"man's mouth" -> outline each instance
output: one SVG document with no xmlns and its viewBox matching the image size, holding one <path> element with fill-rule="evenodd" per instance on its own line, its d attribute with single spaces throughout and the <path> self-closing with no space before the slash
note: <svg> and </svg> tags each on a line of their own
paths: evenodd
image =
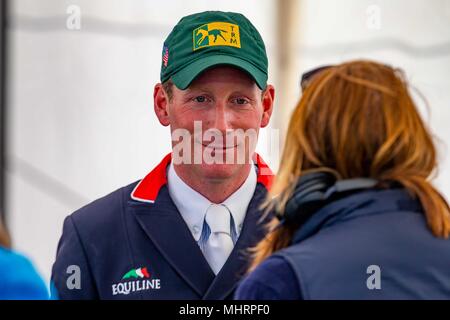
<svg viewBox="0 0 450 320">
<path fill-rule="evenodd" d="M 202 142 L 201 144 L 206 148 L 220 150 L 225 150 L 232 149 L 236 147 L 238 146 L 233 144 L 229 146 L 227 145 L 208 143 L 206 143 Z"/>
</svg>

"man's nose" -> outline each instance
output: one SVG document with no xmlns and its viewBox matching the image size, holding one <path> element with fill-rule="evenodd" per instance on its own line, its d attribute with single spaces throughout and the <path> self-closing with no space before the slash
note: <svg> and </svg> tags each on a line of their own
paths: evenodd
<svg viewBox="0 0 450 320">
<path fill-rule="evenodd" d="M 214 118 L 214 128 L 222 132 L 222 133 L 226 134 L 227 130 L 232 129 L 230 125 L 230 116 L 231 116 L 224 103 L 218 102 L 215 109 Z"/>
</svg>

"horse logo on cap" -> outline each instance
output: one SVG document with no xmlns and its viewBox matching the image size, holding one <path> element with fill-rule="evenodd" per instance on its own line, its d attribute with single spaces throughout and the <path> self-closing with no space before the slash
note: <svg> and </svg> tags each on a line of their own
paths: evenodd
<svg viewBox="0 0 450 320">
<path fill-rule="evenodd" d="M 241 47 L 240 42 L 239 25 L 223 22 L 213 22 L 201 26 L 193 30 L 193 49 L 194 51 L 201 48 L 213 46 L 228 46 L 240 48 Z"/>
</svg>

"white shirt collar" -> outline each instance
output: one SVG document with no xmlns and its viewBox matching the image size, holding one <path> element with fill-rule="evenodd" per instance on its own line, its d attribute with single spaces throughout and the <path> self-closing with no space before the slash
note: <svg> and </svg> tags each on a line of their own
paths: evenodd
<svg viewBox="0 0 450 320">
<path fill-rule="evenodd" d="M 198 241 L 200 237 L 206 212 L 211 203 L 209 200 L 186 184 L 176 173 L 171 162 L 168 169 L 168 187 L 169 193 L 174 203 L 190 230 L 195 240 Z M 231 195 L 222 203 L 231 211 L 235 224 L 237 233 L 239 236 L 248 207 L 256 188 L 257 180 L 256 168 L 252 166 L 249 175 L 243 184 Z"/>
</svg>

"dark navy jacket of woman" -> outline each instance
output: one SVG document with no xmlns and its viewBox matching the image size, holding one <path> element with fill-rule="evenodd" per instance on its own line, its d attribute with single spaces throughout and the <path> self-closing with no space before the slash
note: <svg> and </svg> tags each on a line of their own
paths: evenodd
<svg viewBox="0 0 450 320">
<path fill-rule="evenodd" d="M 413 198 L 403 189 L 377 190 L 372 189 L 354 194 L 331 203 L 321 208 L 304 224 L 297 231 L 293 240 L 293 245 L 276 253 L 263 262 L 260 266 L 241 283 L 235 297 L 239 299 L 450 299 L 450 241 L 434 237 L 427 226 L 425 217 L 419 201 Z"/>
<path fill-rule="evenodd" d="M 52 279 L 60 299 L 231 299 L 235 289 L 247 266 L 247 249 L 260 240 L 264 234 L 259 206 L 265 197 L 272 178 L 270 169 L 256 153 L 254 160 L 258 170 L 257 186 L 247 210 L 242 230 L 235 246 L 227 261 L 216 277 L 169 195 L 167 184 L 166 169 L 171 160 L 170 153 L 142 180 L 122 188 L 78 210 L 66 218 L 52 271 Z"/>
</svg>

